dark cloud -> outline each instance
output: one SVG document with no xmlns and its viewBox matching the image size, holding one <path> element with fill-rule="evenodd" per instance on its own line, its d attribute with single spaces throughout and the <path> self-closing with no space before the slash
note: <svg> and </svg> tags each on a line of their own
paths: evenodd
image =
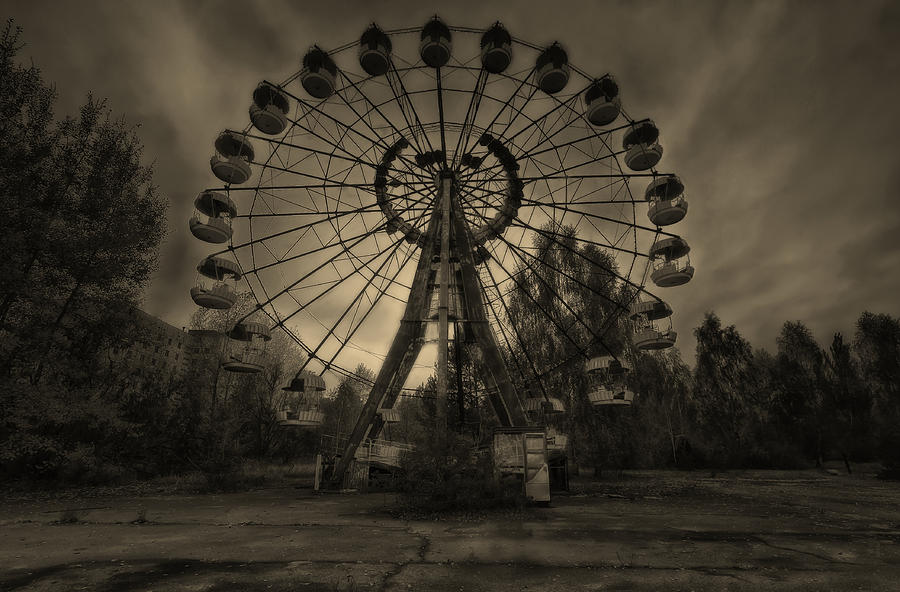
<svg viewBox="0 0 900 592">
<path fill-rule="evenodd" d="M 900 250 L 896 236 L 900 228 L 900 113 L 900 6 L 895 2 L 621 2 L 595 3 L 552 2 L 444 3 L 439 12 L 450 23 L 482 27 L 500 18 L 516 36 L 538 43 L 563 40 L 574 64 L 597 74 L 609 71 L 617 75 L 630 116 L 652 116 L 660 126 L 666 153 L 661 168 L 681 174 L 691 202 L 689 217 L 676 228 L 690 242 L 697 275 L 686 287 L 659 291 L 672 303 L 683 352 L 692 358 L 692 331 L 707 310 L 714 310 L 757 345 L 771 348 L 783 320 L 802 319 L 825 344 L 834 330 L 849 331 L 862 309 L 900 314 Z M 170 232 L 145 307 L 175 325 L 184 325 L 193 307 L 187 295 L 195 264 L 209 249 L 191 238 L 186 227 L 194 194 L 212 181 L 206 163 L 217 131 L 245 125 L 250 90 L 263 78 L 280 80 L 295 70 L 304 51 L 314 42 L 328 48 L 354 40 L 371 20 L 387 28 L 418 26 L 437 10 L 421 2 L 283 2 L 21 3 L 7 11 L 25 28 L 26 52 L 60 88 L 59 111 L 73 113 L 89 91 L 108 98 L 113 109 L 138 124 L 161 189 L 170 201 Z M 366 348 L 384 350 L 368 338 Z"/>
</svg>

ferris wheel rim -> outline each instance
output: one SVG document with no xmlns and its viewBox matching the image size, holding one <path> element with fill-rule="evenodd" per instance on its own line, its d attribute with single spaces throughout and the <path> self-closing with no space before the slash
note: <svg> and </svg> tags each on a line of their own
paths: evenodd
<svg viewBox="0 0 900 592">
<path fill-rule="evenodd" d="M 261 311 L 269 317 L 275 324 L 275 326 L 281 326 L 285 331 L 309 356 L 307 363 L 314 359 L 318 359 L 315 354 L 313 348 L 309 348 L 297 335 L 284 324 L 285 320 L 281 319 L 273 305 L 270 310 L 275 313 L 274 317 L 266 306 L 271 305 L 272 300 L 265 290 L 265 283 L 260 280 L 258 283 L 263 291 L 266 298 L 266 304 L 259 298 L 256 289 L 252 290 L 253 296 L 257 303 L 256 311 Z M 625 186 L 631 200 L 618 201 L 613 200 L 608 203 L 622 204 L 628 202 L 634 208 L 638 202 L 644 203 L 644 199 L 635 199 L 627 180 L 632 178 L 651 177 L 654 179 L 668 175 L 670 173 L 658 173 L 655 169 L 650 173 L 626 173 L 624 168 L 618 159 L 618 157 L 610 148 L 611 156 L 615 161 L 619 174 L 611 174 L 609 178 L 616 178 L 625 179 Z M 333 371 L 346 376 L 352 376 L 359 377 L 355 373 L 339 366 L 331 361 L 323 364 L 322 373 Z M 677 235 L 663 231 L 658 227 L 654 228 L 646 227 L 641 227 L 635 223 L 622 223 L 632 228 L 640 228 L 649 232 L 655 233 L 654 241 L 660 236 L 679 237 Z M 420 31 L 422 29 L 413 27 L 387 30 L 383 32 L 389 36 L 394 35 L 404 35 Z M 260 183 L 255 187 L 254 194 L 254 201 L 251 205 L 251 213 L 244 215 L 238 215 L 234 217 L 237 219 L 241 219 L 245 217 L 249 220 L 255 217 L 259 218 L 261 216 L 252 214 L 252 206 L 262 187 L 261 182 L 262 176 L 261 173 L 258 177 Z M 357 45 L 358 41 L 353 41 L 338 47 L 328 52 L 329 56 L 334 55 L 338 55 Z M 456 32 L 473 34 L 478 33 L 483 33 L 485 29 L 477 29 L 468 27 L 450 26 L 450 31 Z M 544 47 L 513 37 L 512 39 L 513 43 L 523 46 L 535 51 L 541 51 Z M 633 255 L 632 259 L 631 266 L 626 274 L 629 278 L 633 270 L 634 264 L 638 256 L 647 257 L 645 253 L 638 252 L 636 248 L 633 250 L 625 250 L 625 252 Z M 634 287 L 638 288 L 635 296 L 640 293 L 646 291 L 644 285 L 647 277 L 642 278 L 638 285 L 625 278 L 619 278 Z M 556 204 L 540 203 L 535 200 L 528 198 L 523 198 L 522 201 L 531 203 L 531 207 L 535 209 L 539 207 L 556 207 Z M 583 71 L 575 67 L 570 64 L 569 66 L 572 71 L 589 81 L 594 79 Z M 259 279 L 258 271 L 262 271 L 254 264 L 251 269 L 245 270 L 241 265 L 241 269 L 244 275 L 253 274 Z M 623 109 L 620 114 L 628 122 L 622 126 L 623 127 L 633 126 L 640 121 L 632 120 Z M 299 72 L 291 76 L 277 87 L 283 88 L 295 80 L 299 76 Z M 232 241 L 229 241 L 229 248 L 218 253 L 223 253 L 229 251 L 233 252 L 247 245 L 239 245 L 235 247 Z M 250 187 L 242 188 L 236 188 L 231 186 L 231 184 L 226 183 L 224 190 L 229 193 L 232 190 L 251 190 L 254 189 Z M 398 273 L 408 262 L 410 257 L 416 249 L 414 244 L 413 247 L 408 250 L 406 262 L 398 268 Z M 531 183 L 548 179 L 540 177 L 526 178 L 522 180 L 527 183 Z M 566 100 L 575 99 L 581 96 L 583 89 L 570 96 Z M 272 142 L 274 138 L 268 138 L 253 135 L 255 136 L 249 136 L 268 142 Z M 577 179 L 581 178 L 577 175 L 569 176 L 565 175 L 566 171 L 562 171 L 564 174 L 562 178 L 565 180 L 572 178 Z M 376 77 L 377 76 L 369 76 L 360 79 L 356 83 L 361 83 Z M 409 125 L 404 128 L 399 128 L 399 132 L 409 132 L 413 126 Z M 485 127 L 478 128 L 482 133 L 486 133 L 486 130 L 490 129 L 494 122 Z M 504 73 L 496 74 L 491 75 L 505 76 L 509 79 L 516 80 L 513 76 Z M 545 151 L 555 151 L 560 148 L 552 144 Z M 448 66 L 448 68 L 466 69 L 466 66 L 456 65 L 454 66 Z M 616 247 L 608 244 L 602 244 L 602 248 L 611 248 L 616 249 Z M 391 246 L 397 246 L 402 245 L 402 240 L 395 241 Z M 253 240 L 252 229 L 252 224 L 247 224 L 250 229 L 251 240 Z M 328 158 L 341 158 L 332 152 Z M 248 133 L 251 126 L 248 125 L 244 132 L 245 137 Z M 341 236 L 338 241 L 342 246 L 345 242 Z M 274 149 L 267 160 L 270 160 L 275 155 Z M 557 100 L 560 106 L 564 103 L 554 96 L 553 99 Z M 539 88 L 532 82 L 528 82 L 536 90 Z M 378 277 L 374 272 L 370 279 L 370 281 Z M 425 66 L 417 66 L 409 69 L 421 69 Z M 291 126 L 296 125 L 296 121 L 291 118 Z M 610 217 L 605 221 L 618 222 Z M 426 89 L 419 92 L 435 92 L 428 89 Z M 300 101 L 299 97 L 294 96 L 294 101 Z M 358 159 L 354 161 L 358 164 L 363 163 Z M 529 223 L 519 224 L 523 226 L 530 226 Z M 504 240 L 501 234 L 496 239 Z M 530 227 L 528 229 L 534 232 L 536 228 Z M 276 265 L 284 263 L 283 261 L 278 261 Z M 478 70 L 481 68 L 467 68 L 474 70 Z M 518 247 L 521 251 L 521 239 Z M 356 271 L 346 277 L 355 275 Z M 351 343 L 349 338 L 345 345 Z M 335 94 L 338 94 L 338 89 L 335 89 Z M 298 214 L 283 214 L 286 215 L 300 215 Z M 252 259 L 253 249 L 250 250 Z M 475 129 L 474 122 L 471 129 Z M 265 237 L 259 240 L 266 241 Z M 645 277 L 647 272 L 645 269 L 644 275 Z M 345 185 L 337 183 L 342 187 Z M 389 98 L 385 103 L 390 102 Z M 442 133 L 443 131 L 443 120 L 442 123 Z M 371 163 L 364 163 L 371 166 Z M 455 159 L 458 154 L 454 154 Z M 374 230 L 377 232 L 381 228 Z M 316 215 L 311 212 L 310 215 Z M 354 214 L 345 214 L 349 216 Z M 374 355 L 376 355 L 372 352 L 368 352 Z M 341 69 L 340 73 L 344 74 Z M 502 108 L 498 114 L 502 112 Z M 260 163 L 252 163 L 258 165 Z M 234 259 L 238 259 L 236 255 Z M 527 81 L 528 77 L 524 78 Z M 267 81 L 262 82 L 267 84 Z M 633 216 L 636 213 L 632 212 Z M 419 219 L 421 222 L 421 215 Z M 361 189 L 362 187 L 356 187 Z"/>
</svg>

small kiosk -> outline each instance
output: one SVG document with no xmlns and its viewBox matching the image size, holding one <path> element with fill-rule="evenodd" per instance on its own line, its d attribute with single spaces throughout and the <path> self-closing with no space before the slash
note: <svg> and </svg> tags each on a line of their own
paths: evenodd
<svg viewBox="0 0 900 592">
<path fill-rule="evenodd" d="M 516 477 L 522 481 L 526 498 L 533 502 L 550 504 L 550 479 L 546 438 L 546 433 L 542 428 L 528 427 L 507 427 L 494 429 L 492 450 L 495 476 L 500 480 Z"/>
</svg>

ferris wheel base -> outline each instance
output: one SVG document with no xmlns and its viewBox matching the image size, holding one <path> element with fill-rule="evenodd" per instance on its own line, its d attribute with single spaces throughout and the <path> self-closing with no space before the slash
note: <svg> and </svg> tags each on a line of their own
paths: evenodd
<svg viewBox="0 0 900 592">
<path fill-rule="evenodd" d="M 387 419 L 379 410 L 392 408 L 423 346 L 429 309 L 439 291 L 450 290 L 450 282 L 459 282 L 454 289 L 460 299 L 459 318 L 465 323 L 467 339 L 480 346 L 483 356 L 483 373 L 489 385 L 488 396 L 501 427 L 526 427 L 529 423 L 486 315 L 481 290 L 479 275 L 474 263 L 473 245 L 456 201 L 454 183 L 451 177 L 442 175 L 437 185 L 443 207 L 436 208 L 423 235 L 420 255 L 403 319 L 342 454 L 336 461 L 328 483 L 332 489 L 340 487 L 360 448 L 365 441 L 377 438 Z M 448 307 L 444 305 L 440 324 L 444 325 L 443 339 L 447 338 L 446 328 Z M 450 279 L 449 261 L 459 266 L 453 276 L 461 279 Z M 433 267 L 434 262 L 444 270 L 436 273 Z M 439 277 L 446 277 L 447 285 L 440 285 Z"/>
</svg>

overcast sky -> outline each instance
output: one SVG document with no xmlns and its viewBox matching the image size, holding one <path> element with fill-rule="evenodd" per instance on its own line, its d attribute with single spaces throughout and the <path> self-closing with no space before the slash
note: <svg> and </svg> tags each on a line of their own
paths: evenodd
<svg viewBox="0 0 900 592">
<path fill-rule="evenodd" d="M 2 11 L 24 28 L 24 57 L 32 60 L 59 89 L 58 113 L 73 113 L 89 91 L 108 99 L 114 111 L 141 125 L 140 132 L 162 193 L 169 199 L 169 235 L 143 308 L 176 326 L 185 325 L 194 307 L 188 295 L 196 263 L 209 249 L 190 235 L 187 224 L 197 190 L 213 183 L 208 164 L 213 139 L 223 127 L 244 127 L 249 94 L 260 79 L 284 80 L 312 42 L 331 47 L 356 39 L 372 20 L 387 28 L 418 26 L 437 11 L 451 25 L 485 27 L 499 18 L 515 36 L 540 44 L 563 40 L 572 63 L 591 73 L 614 72 L 631 116 L 651 116 L 661 129 L 666 169 L 678 172 L 686 184 L 691 212 L 676 230 L 690 241 L 696 277 L 689 285 L 664 292 L 675 311 L 674 322 L 685 358 L 693 360 L 692 330 L 711 309 L 758 346 L 772 348 L 784 320 L 803 320 L 825 346 L 835 330 L 852 333 L 854 321 L 863 310 L 900 314 L 900 17 L 900 3 L 887 1 L 695 2 L 404 2 L 48 2 L 4 1 Z"/>
</svg>

